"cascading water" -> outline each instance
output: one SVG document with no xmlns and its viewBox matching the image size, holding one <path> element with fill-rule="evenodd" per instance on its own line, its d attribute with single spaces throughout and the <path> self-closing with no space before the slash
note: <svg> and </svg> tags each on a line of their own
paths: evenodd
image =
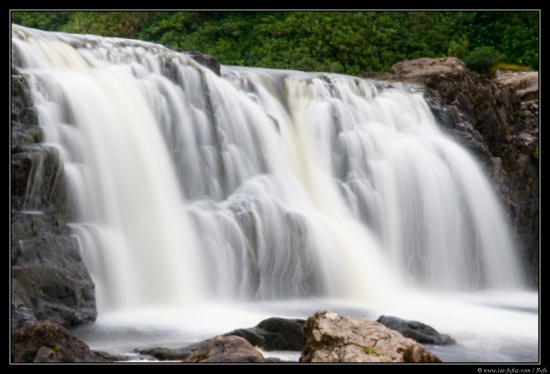
<svg viewBox="0 0 550 374">
<path fill-rule="evenodd" d="M 421 93 L 411 86 L 375 82 L 342 75 L 223 66 L 221 78 L 184 55 L 154 44 L 120 39 L 43 32 L 12 25 L 12 42 L 20 71 L 29 77 L 34 101 L 47 142 L 60 148 L 73 209 L 71 226 L 79 240 L 84 260 L 95 282 L 99 314 L 157 306 L 185 307 L 215 300 L 267 301 L 331 298 L 370 302 L 403 297 L 412 289 L 461 292 L 477 290 L 521 290 L 524 285 L 512 238 L 497 199 L 478 164 L 469 154 L 440 131 Z"/>
</svg>

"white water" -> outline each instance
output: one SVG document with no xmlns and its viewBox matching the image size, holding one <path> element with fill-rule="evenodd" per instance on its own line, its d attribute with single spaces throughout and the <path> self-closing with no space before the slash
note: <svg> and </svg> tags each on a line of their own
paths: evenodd
<svg viewBox="0 0 550 374">
<path fill-rule="evenodd" d="M 303 318 L 322 307 L 374 318 L 381 314 L 420 320 L 456 338 L 465 350 L 457 355 L 467 361 L 537 361 L 538 296 L 526 289 L 508 225 L 483 171 L 469 154 L 440 131 L 421 94 L 406 86 L 384 84 L 345 76 L 222 66 L 222 78 L 184 56 L 156 45 L 132 41 L 42 32 L 13 26 L 12 40 L 21 71 L 31 78 L 33 99 L 48 142 L 61 150 L 74 209 L 71 226 L 80 241 L 83 258 L 95 282 L 99 317 L 95 325 L 80 330 L 91 347 L 115 352 L 156 343 L 177 346 L 237 328 L 250 327 L 273 315 Z M 510 341 L 523 348 L 509 353 Z M 441 356 L 453 357 L 444 348 Z"/>
</svg>

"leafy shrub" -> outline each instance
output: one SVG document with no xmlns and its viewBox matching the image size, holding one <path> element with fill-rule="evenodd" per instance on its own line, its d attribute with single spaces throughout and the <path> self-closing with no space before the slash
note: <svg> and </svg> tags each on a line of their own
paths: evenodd
<svg viewBox="0 0 550 374">
<path fill-rule="evenodd" d="M 456 57 L 461 59 L 465 57 L 467 55 L 468 45 L 469 44 L 467 40 L 463 40 L 459 42 L 455 41 L 451 41 L 448 48 L 447 52 L 448 56 Z"/>
<path fill-rule="evenodd" d="M 475 49 L 463 58 L 463 60 L 469 70 L 478 73 L 482 75 L 487 76 L 491 74 L 491 68 L 503 59 L 502 54 L 491 47 L 479 47 Z"/>
</svg>

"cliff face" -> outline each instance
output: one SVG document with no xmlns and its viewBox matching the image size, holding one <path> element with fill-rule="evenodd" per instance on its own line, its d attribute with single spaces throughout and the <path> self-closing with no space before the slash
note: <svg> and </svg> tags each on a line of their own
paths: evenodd
<svg viewBox="0 0 550 374">
<path fill-rule="evenodd" d="M 40 143 L 43 138 L 25 77 L 12 67 L 11 126 L 11 272 L 12 328 L 30 325 L 39 320 L 52 320 L 68 327 L 94 320 L 96 316 L 94 284 L 81 258 L 78 245 L 68 226 L 69 210 L 65 189 L 65 183 L 57 149 Z M 538 95 L 534 95 L 532 89 L 514 79 L 505 84 L 472 76 L 459 60 L 447 58 L 438 60 L 424 59 L 403 62 L 395 65 L 392 72 L 368 77 L 383 80 L 392 80 L 419 84 L 425 88 L 434 112 L 448 132 L 465 144 L 484 164 L 492 177 L 515 229 L 522 257 L 527 265 L 532 286 L 538 285 L 539 253 L 539 214 Z"/>
<path fill-rule="evenodd" d="M 538 73 L 501 73 L 494 79 L 486 79 L 470 74 L 461 60 L 454 58 L 430 59 L 425 58 L 406 61 L 393 65 L 391 73 L 369 74 L 367 78 L 414 83 L 423 86 L 430 101 L 433 112 L 449 133 L 468 148 L 484 165 L 491 176 L 514 228 L 521 256 L 526 265 L 530 284 L 536 288 L 538 284 L 539 256 L 539 162 Z"/>
</svg>

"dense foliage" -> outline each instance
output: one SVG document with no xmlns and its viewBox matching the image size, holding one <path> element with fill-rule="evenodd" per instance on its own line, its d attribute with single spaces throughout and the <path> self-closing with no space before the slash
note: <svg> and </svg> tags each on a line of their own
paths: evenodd
<svg viewBox="0 0 550 374">
<path fill-rule="evenodd" d="M 215 56 L 223 64 L 299 70 L 340 72 L 355 75 L 370 71 L 387 71 L 395 62 L 422 57 L 437 58 L 451 55 L 463 59 L 472 71 L 485 73 L 496 63 L 518 64 L 538 70 L 539 58 L 539 27 L 540 13 L 536 11 L 383 11 L 298 12 L 218 11 L 150 12 L 78 12 L 12 11 L 12 23 L 46 30 L 140 39 L 159 43 L 186 51 L 197 51 Z"/>
</svg>

